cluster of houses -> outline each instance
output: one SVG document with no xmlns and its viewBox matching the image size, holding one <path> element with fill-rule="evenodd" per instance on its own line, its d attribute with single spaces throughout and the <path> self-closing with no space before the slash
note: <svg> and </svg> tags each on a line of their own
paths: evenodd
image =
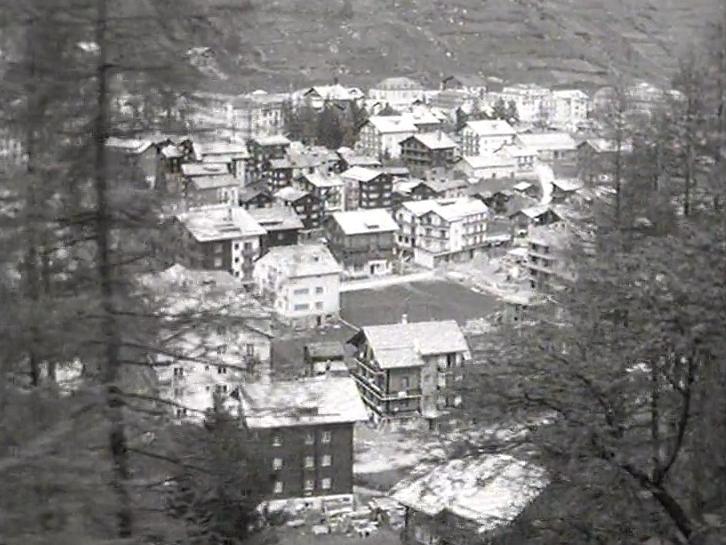
<svg viewBox="0 0 726 545">
<path fill-rule="evenodd" d="M 176 419 L 202 419 L 217 395 L 240 414 L 249 437 L 263 446 L 263 471 L 269 472 L 269 506 L 321 506 L 330 501 L 352 504 L 354 429 L 359 422 L 390 423 L 417 420 L 432 428 L 462 407 L 464 386 L 477 365 L 467 337 L 455 321 L 409 322 L 404 315 L 398 323 L 362 327 L 345 343 L 307 341 L 298 379 L 278 380 L 272 347 L 278 325 L 312 329 L 339 319 L 341 285 L 350 280 L 465 263 L 494 252 L 520 265 L 530 289 L 548 291 L 571 276 L 564 254 L 570 234 L 566 212 L 591 201 L 595 186 L 602 182 L 592 164 L 613 160 L 613 143 L 573 131 L 587 117 L 591 100 L 581 91 L 552 91 L 532 85 L 492 88 L 485 80 L 451 76 L 432 94 L 409 78 L 390 78 L 367 93 L 337 85 L 313 87 L 299 94 L 296 103 L 319 109 L 332 104 L 343 108 L 352 101 L 400 112 L 371 115 L 360 128 L 356 146 L 333 150 L 290 140 L 284 133 L 284 117 L 290 96 L 255 93 L 227 102 L 216 96 L 207 97 L 209 117 L 224 117 L 229 127 L 204 140 L 177 135 L 134 140 L 108 139 L 108 149 L 136 180 L 164 198 L 169 268 L 140 281 L 140 288 L 160 298 L 173 317 L 192 311 L 204 319 L 170 338 L 165 355 L 152 358 L 160 396 L 170 400 Z M 450 523 L 479 537 L 518 515 L 546 484 L 542 471 L 505 456 L 497 469 L 488 463 L 453 462 L 424 477 L 401 485 L 393 496 L 406 510 L 406 532 L 415 543 L 433 543 Z M 517 125 L 502 119 L 473 119 L 452 130 L 449 114 L 458 109 L 473 111 L 495 100 L 515 103 L 521 119 Z M 506 509 L 496 501 L 508 481 L 524 477 L 534 487 L 520 487 Z M 547 128 L 533 128 L 547 113 Z M 456 488 L 463 477 L 467 491 Z"/>
</svg>

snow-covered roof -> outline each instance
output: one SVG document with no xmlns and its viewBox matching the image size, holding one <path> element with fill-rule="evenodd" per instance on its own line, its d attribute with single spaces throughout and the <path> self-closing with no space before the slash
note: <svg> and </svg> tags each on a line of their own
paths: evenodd
<svg viewBox="0 0 726 545">
<path fill-rule="evenodd" d="M 416 133 L 418 129 L 411 117 L 399 115 L 394 116 L 371 116 L 367 122 L 371 124 L 378 132 L 385 134 L 410 133 Z"/>
<path fill-rule="evenodd" d="M 465 156 L 461 158 L 469 167 L 475 170 L 493 168 L 513 168 L 514 164 L 513 159 L 508 154 L 500 153 L 487 153 L 482 155 L 470 156 Z"/>
<path fill-rule="evenodd" d="M 244 144 L 221 142 L 212 142 L 210 143 L 199 143 L 194 145 L 195 154 L 203 161 L 208 162 L 220 161 L 221 162 L 228 162 L 234 159 L 245 159 L 249 157 L 248 150 Z"/>
<path fill-rule="evenodd" d="M 143 153 L 153 145 L 151 141 L 135 139 L 124 139 L 116 137 L 109 137 L 106 141 L 106 146 L 110 148 L 118 149 L 130 155 L 137 155 Z"/>
<path fill-rule="evenodd" d="M 266 231 L 260 225 L 247 211 L 239 207 L 231 207 L 227 205 L 213 205 L 192 210 L 177 215 L 177 220 L 182 223 L 197 241 L 202 242 L 228 240 L 245 237 L 265 235 Z"/>
<path fill-rule="evenodd" d="M 263 146 L 288 145 L 292 142 L 288 138 L 283 135 L 273 135 L 269 136 L 263 136 L 255 138 L 254 140 L 258 145 Z"/>
<path fill-rule="evenodd" d="M 433 133 L 423 133 L 415 134 L 409 138 L 415 139 L 431 150 L 442 149 L 451 149 L 456 147 L 458 145 L 449 136 L 442 132 L 437 132 Z"/>
<path fill-rule="evenodd" d="M 576 99 L 585 100 L 589 99 L 587 94 L 581 90 L 577 89 L 563 89 L 561 90 L 554 90 L 552 94 L 555 98 L 570 99 Z"/>
<path fill-rule="evenodd" d="M 390 495 L 401 504 L 432 517 L 446 511 L 477 524 L 479 533 L 490 531 L 512 522 L 542 491 L 548 483 L 545 471 L 541 468 L 507 455 L 492 455 L 479 458 L 452 460 L 436 468 L 423 477 L 396 485 Z"/>
<path fill-rule="evenodd" d="M 380 208 L 378 209 L 362 209 L 350 211 L 338 212 L 333 214 L 334 221 L 338 224 L 345 235 L 370 234 L 374 233 L 393 232 L 399 229 L 397 224 L 389 212 L 385 209 Z"/>
<path fill-rule="evenodd" d="M 437 321 L 390 324 L 363 327 L 362 332 L 378 360 L 379 351 L 384 359 L 379 361 L 380 365 L 397 366 L 409 366 L 417 360 L 418 355 L 424 356 L 457 352 L 468 352 L 469 348 L 463 333 L 456 321 L 452 320 Z"/>
<path fill-rule="evenodd" d="M 303 229 L 303 224 L 296 212 L 291 207 L 283 206 L 271 206 L 273 207 L 256 208 L 252 208 L 248 211 L 250 216 L 266 231 L 274 231 L 296 229 Z"/>
<path fill-rule="evenodd" d="M 168 158 L 179 158 L 183 157 L 183 153 L 176 145 L 172 144 L 168 144 L 162 148 L 160 153 L 163 157 Z"/>
<path fill-rule="evenodd" d="M 470 128 L 472 131 L 481 136 L 513 136 L 516 132 L 506 120 L 477 120 L 467 122 L 466 126 Z"/>
<path fill-rule="evenodd" d="M 406 77 L 391 77 L 383 80 L 376 85 L 373 89 L 378 90 L 423 90 L 423 86 L 413 79 Z"/>
<path fill-rule="evenodd" d="M 577 146 L 573 137 L 569 134 L 565 132 L 550 132 L 546 133 L 519 134 L 518 138 L 524 146 L 535 149 L 539 151 L 571 151 L 575 150 Z"/>
<path fill-rule="evenodd" d="M 537 205 L 521 209 L 518 213 L 520 212 L 530 218 L 534 219 L 541 216 L 551 210 L 548 205 Z"/>
<path fill-rule="evenodd" d="M 353 100 L 359 96 L 355 89 L 348 89 L 339 84 L 335 84 L 333 85 L 323 85 L 311 87 L 305 94 L 314 93 L 318 94 L 323 100 L 339 100 L 344 101 L 349 100 Z"/>
<path fill-rule="evenodd" d="M 426 214 L 432 212 L 438 215 L 448 222 L 454 221 L 477 214 L 484 214 L 489 211 L 487 207 L 481 200 L 468 197 L 463 197 L 452 199 L 435 199 L 416 201 L 409 201 L 402 203 L 402 206 L 410 211 L 417 216 L 421 216 Z"/>
<path fill-rule="evenodd" d="M 338 176 L 334 175 L 324 175 L 317 172 L 312 172 L 314 173 L 305 174 L 304 179 L 312 185 L 317 188 L 322 188 L 339 187 L 343 185 L 343 181 Z"/>
<path fill-rule="evenodd" d="M 583 184 L 579 180 L 575 179 L 559 178 L 553 179 L 551 183 L 557 188 L 565 192 L 573 192 L 578 190 L 582 188 Z"/>
<path fill-rule="evenodd" d="M 617 141 L 603 138 L 591 138 L 580 144 L 581 145 L 585 143 L 590 145 L 597 153 L 613 153 L 617 151 Z M 621 142 L 621 151 L 625 153 L 632 151 L 632 144 L 629 142 Z"/>
<path fill-rule="evenodd" d="M 187 177 L 204 176 L 208 177 L 213 176 L 220 176 L 229 174 L 229 170 L 226 163 L 216 163 L 207 162 L 203 163 L 185 163 L 181 165 L 181 171 L 183 175 Z"/>
<path fill-rule="evenodd" d="M 238 180 L 234 176 L 227 174 L 214 176 L 195 176 L 191 178 L 191 184 L 198 190 L 205 190 L 229 187 L 236 187 L 240 185 Z"/>
<path fill-rule="evenodd" d="M 247 426 L 252 429 L 337 424 L 367 421 L 368 416 L 354 380 L 348 377 L 315 377 L 304 379 L 265 383 L 250 383 L 240 386 L 240 400 L 243 417 Z"/>
<path fill-rule="evenodd" d="M 292 186 L 286 186 L 277 191 L 274 195 L 275 198 L 286 202 L 292 202 L 296 201 L 310 194 L 307 192 Z"/>
<path fill-rule="evenodd" d="M 342 178 L 349 179 L 361 182 L 367 182 L 373 180 L 383 173 L 379 170 L 372 169 L 359 166 L 354 166 L 340 174 Z"/>
<path fill-rule="evenodd" d="M 305 244 L 274 247 L 255 263 L 259 265 L 273 268 L 287 278 L 296 278 L 309 276 L 339 274 L 342 269 L 326 246 L 319 244 Z"/>
<path fill-rule="evenodd" d="M 538 149 L 526 146 L 514 144 L 510 144 L 502 147 L 497 151 L 497 155 L 505 154 L 511 158 L 528 157 L 536 157 L 538 154 Z"/>
</svg>

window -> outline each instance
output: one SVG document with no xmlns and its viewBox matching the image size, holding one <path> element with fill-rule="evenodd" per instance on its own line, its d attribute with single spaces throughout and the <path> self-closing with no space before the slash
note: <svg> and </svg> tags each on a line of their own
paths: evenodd
<svg viewBox="0 0 726 545">
<path fill-rule="evenodd" d="M 283 462 L 282 458 L 274 458 L 273 461 L 273 469 L 276 470 L 280 470 L 283 466 Z"/>
<path fill-rule="evenodd" d="M 182 367 L 175 367 L 173 370 L 173 376 L 178 377 L 182 377 L 184 376 L 183 369 Z"/>
<path fill-rule="evenodd" d="M 314 443 L 314 433 L 312 432 L 307 432 L 306 435 L 305 440 L 305 444 L 308 445 L 313 445 Z"/>
<path fill-rule="evenodd" d="M 330 478 L 323 478 L 321 481 L 321 487 L 323 490 L 327 490 L 331 489 L 332 483 Z"/>
<path fill-rule="evenodd" d="M 332 437 L 332 432 L 328 431 L 324 431 L 323 433 L 322 431 L 321 442 L 324 443 L 331 443 Z"/>
<path fill-rule="evenodd" d="M 317 288 L 316 286 L 315 293 L 318 294 L 322 294 L 324 292 L 324 288 L 319 286 Z"/>
<path fill-rule="evenodd" d="M 315 467 L 315 463 L 314 458 L 313 456 L 306 456 L 304 462 L 304 466 L 306 469 L 310 469 Z"/>
<path fill-rule="evenodd" d="M 306 303 L 302 304 L 298 304 L 294 305 L 294 310 L 297 311 L 307 310 L 309 307 L 310 306 Z"/>
<path fill-rule="evenodd" d="M 274 483 L 274 493 L 277 494 L 282 494 L 284 489 L 283 484 L 282 482 L 278 481 Z"/>
<path fill-rule="evenodd" d="M 247 251 L 252 250 L 252 243 L 250 242 L 245 242 L 244 245 L 244 250 Z"/>
<path fill-rule="evenodd" d="M 217 268 L 221 268 L 223 265 L 223 259 L 220 257 L 215 257 L 214 260 L 214 267 Z"/>
<path fill-rule="evenodd" d="M 323 467 L 328 467 L 332 465 L 332 459 L 331 455 L 324 455 L 322 456 L 321 465 Z"/>
<path fill-rule="evenodd" d="M 253 343 L 246 343 L 245 348 L 245 352 L 247 356 L 254 356 L 255 352 L 255 347 Z"/>
<path fill-rule="evenodd" d="M 182 395 L 182 389 L 180 388 L 174 388 L 174 396 L 177 397 L 181 397 Z"/>
<path fill-rule="evenodd" d="M 227 372 L 227 367 L 225 366 L 221 366 L 221 365 L 217 367 L 217 370 L 218 374 L 226 374 Z"/>
<path fill-rule="evenodd" d="M 401 382 L 402 387 L 406 389 L 409 387 L 409 377 L 402 377 Z"/>
<path fill-rule="evenodd" d="M 215 391 L 218 395 L 219 394 L 227 393 L 229 387 L 225 384 L 217 384 L 219 385 L 215 385 Z"/>
<path fill-rule="evenodd" d="M 294 291 L 294 295 L 307 295 L 309 291 L 308 288 L 301 288 L 299 289 L 295 289 Z"/>
<path fill-rule="evenodd" d="M 187 412 L 186 408 L 177 408 L 176 411 L 176 415 L 178 419 L 187 415 Z"/>
<path fill-rule="evenodd" d="M 214 253 L 216 254 L 220 254 L 222 253 L 224 248 L 223 244 L 219 243 L 216 243 L 214 246 Z"/>
<path fill-rule="evenodd" d="M 306 491 L 310 491 L 314 490 L 314 481 L 310 479 L 306 479 L 308 480 L 305 480 L 304 489 Z"/>
<path fill-rule="evenodd" d="M 225 345 L 221 345 L 217 347 L 216 350 L 217 355 L 221 355 L 225 354 L 227 350 L 227 346 Z M 218 372 L 222 373 L 227 371 L 219 371 L 218 369 Z"/>
<path fill-rule="evenodd" d="M 234 249 L 237 250 L 239 249 L 239 243 L 234 243 Z"/>
<path fill-rule="evenodd" d="M 315 308 L 318 309 L 322 309 L 323 307 L 323 302 L 316 302 L 315 304 Z"/>
<path fill-rule="evenodd" d="M 275 434 L 274 436 L 273 434 L 272 444 L 273 446 L 278 447 L 282 446 L 282 438 L 279 434 Z"/>
</svg>

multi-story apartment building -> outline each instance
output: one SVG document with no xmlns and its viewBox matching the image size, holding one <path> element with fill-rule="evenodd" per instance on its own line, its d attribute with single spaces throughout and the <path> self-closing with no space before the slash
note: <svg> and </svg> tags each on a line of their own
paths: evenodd
<svg viewBox="0 0 726 545">
<path fill-rule="evenodd" d="M 302 233 L 308 233 L 320 229 L 322 225 L 323 213 L 322 201 L 312 193 L 289 186 L 279 190 L 273 195 L 276 202 L 284 206 L 288 206 L 294 210 L 302 222 L 303 226 Z"/>
<path fill-rule="evenodd" d="M 548 89 L 535 84 L 518 84 L 516 85 L 504 87 L 498 95 L 505 103 L 514 102 L 516 105 L 520 122 L 530 123 L 539 122 L 549 118 L 551 109 L 552 99 L 552 91 Z"/>
<path fill-rule="evenodd" d="M 410 117 L 399 115 L 397 116 L 371 116 L 360 130 L 358 140 L 356 144 L 356 150 L 364 154 L 378 159 L 395 158 L 400 157 L 400 143 L 407 138 L 418 132 L 418 128 Z"/>
<path fill-rule="evenodd" d="M 381 208 L 390 208 L 392 205 L 393 177 L 380 170 L 362 167 L 352 167 L 339 175 L 345 184 L 345 210 Z"/>
<path fill-rule="evenodd" d="M 345 185 L 342 179 L 337 175 L 325 175 L 317 173 L 311 173 L 303 176 L 299 181 L 299 185 L 301 189 L 310 193 L 321 201 L 324 214 L 328 215 L 336 212 L 344 210 L 345 202 Z"/>
<path fill-rule="evenodd" d="M 298 243 L 300 231 L 303 229 L 303 223 L 292 208 L 284 206 L 278 205 L 264 208 L 255 208 L 249 210 L 250 216 L 265 230 L 265 234 L 261 238 L 261 250 L 260 254 L 263 255 L 272 247 L 296 245 Z"/>
<path fill-rule="evenodd" d="M 225 271 L 194 271 L 177 264 L 164 271 L 147 275 L 139 283 L 153 296 L 160 300 L 165 312 L 170 316 L 182 316 L 187 312 L 204 317 L 192 325 L 185 323 L 181 329 L 174 325 L 174 318 L 169 318 L 168 331 L 161 332 L 160 349 L 151 361 L 157 376 L 158 396 L 165 401 L 172 402 L 171 411 L 177 419 L 203 420 L 205 411 L 213 407 L 214 394 L 226 397 L 243 382 L 268 379 L 270 368 L 272 329 L 272 312 L 250 296 L 240 292 L 238 280 Z"/>
<path fill-rule="evenodd" d="M 371 101 L 377 102 L 383 105 L 389 105 L 395 109 L 404 108 L 409 106 L 424 99 L 424 89 L 422 85 L 411 78 L 403 77 L 392 77 L 383 80 L 374 87 L 369 90 L 368 97 Z"/>
<path fill-rule="evenodd" d="M 525 267 L 528 272 L 531 288 L 547 292 L 554 290 L 574 278 L 571 266 L 571 259 L 566 255 L 569 242 L 569 233 L 562 228 L 555 228 L 555 226 L 533 226 L 528 229 L 527 258 L 525 262 Z"/>
<path fill-rule="evenodd" d="M 268 174 L 272 160 L 285 158 L 290 147 L 291 141 L 284 136 L 280 135 L 271 135 L 273 136 L 256 137 L 248 141 L 248 148 L 250 155 L 248 170 L 249 183 L 253 183 L 262 180 L 264 176 Z"/>
<path fill-rule="evenodd" d="M 240 389 L 240 410 L 244 426 L 250 435 L 252 444 L 260 454 L 258 472 L 268 476 L 267 506 L 272 511 L 292 507 L 321 507 L 327 500 L 345 501 L 353 506 L 353 452 L 354 424 L 368 420 L 368 416 L 353 379 L 344 377 L 315 377 L 295 381 L 243 384 Z"/>
<path fill-rule="evenodd" d="M 247 168 L 246 164 L 249 159 L 249 153 L 245 145 L 241 143 L 214 142 L 210 143 L 194 143 L 194 153 L 197 159 L 203 163 L 227 164 L 228 172 L 240 181 L 240 185 L 244 186 Z"/>
<path fill-rule="evenodd" d="M 234 139 L 241 142 L 256 138 L 281 134 L 285 128 L 287 107 L 289 96 L 285 94 L 269 94 L 261 91 L 256 92 L 238 97 L 231 101 L 230 122 Z"/>
<path fill-rule="evenodd" d="M 433 268 L 443 263 L 467 261 L 471 259 L 489 245 L 487 237 L 487 222 L 490 216 L 490 211 L 482 201 L 471 197 L 462 198 L 404 202 L 402 206 L 397 212 L 396 218 L 400 226 L 398 237 L 398 250 L 404 254 L 412 255 L 415 262 L 426 267 Z"/>
<path fill-rule="evenodd" d="M 466 156 L 479 155 L 495 152 L 505 145 L 514 143 L 516 135 L 515 131 L 510 124 L 503 120 L 480 120 L 476 121 L 468 121 L 461 131 L 461 143 L 462 155 Z"/>
<path fill-rule="evenodd" d="M 254 274 L 256 291 L 271 301 L 272 306 L 279 317 L 286 322 L 297 325 L 318 326 L 340 315 L 340 277 L 342 269 L 325 245 L 315 244 L 299 245 L 273 248 L 255 263 Z"/>
<path fill-rule="evenodd" d="M 199 208 L 179 214 L 175 218 L 175 223 L 178 227 L 178 242 L 175 246 L 175 257 L 177 262 L 191 269 L 228 271 L 240 281 L 251 282 L 254 262 L 260 255 L 260 238 L 267 233 L 247 211 L 240 207 L 231 207 L 226 204 Z"/>
<path fill-rule="evenodd" d="M 363 399 L 376 421 L 424 417 L 433 422 L 446 411 L 462 405 L 461 391 L 464 384 L 465 367 L 471 363 L 470 349 L 461 330 L 454 320 L 411 323 L 404 323 L 363 327 L 350 341 L 356 348 L 356 368 L 353 374 Z"/>
<path fill-rule="evenodd" d="M 414 176 L 422 176 L 426 171 L 436 168 L 448 168 L 452 166 L 456 159 L 457 145 L 449 136 L 440 131 L 435 133 L 423 133 L 415 134 L 407 138 L 400 143 L 401 151 L 399 155 Z"/>
<path fill-rule="evenodd" d="M 394 239 L 399 227 L 386 209 L 354 210 L 353 211 L 337 212 L 327 219 L 325 224 L 329 247 L 336 259 L 343 267 L 346 274 L 351 277 L 359 277 L 383 275 L 391 273 L 394 259 Z"/>
<path fill-rule="evenodd" d="M 589 96 L 581 90 L 575 89 L 568 90 L 556 90 L 552 92 L 552 101 L 553 107 L 550 119 L 552 125 L 567 130 L 575 130 L 579 125 L 587 120 L 591 107 L 591 102 Z"/>
</svg>

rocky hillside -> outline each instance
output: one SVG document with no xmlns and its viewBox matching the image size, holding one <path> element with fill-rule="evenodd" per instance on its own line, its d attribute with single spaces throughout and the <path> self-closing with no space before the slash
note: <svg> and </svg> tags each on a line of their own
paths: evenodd
<svg viewBox="0 0 726 545">
<path fill-rule="evenodd" d="M 188 38 L 197 46 L 214 48 L 218 63 L 231 77 L 220 86 L 248 89 L 262 87 L 283 89 L 305 82 L 327 82 L 337 77 L 365 86 L 391 74 L 407 74 L 433 83 L 445 72 L 476 73 L 499 76 L 513 81 L 538 81 L 553 84 L 599 85 L 606 82 L 614 70 L 630 76 L 661 81 L 668 78 L 679 55 L 697 38 L 718 7 L 717 0 L 251 0 L 250 8 L 213 19 L 210 23 L 195 21 Z M 205 6 L 215 0 L 193 0 Z M 221 85 L 210 80 L 210 87 Z"/>
</svg>

